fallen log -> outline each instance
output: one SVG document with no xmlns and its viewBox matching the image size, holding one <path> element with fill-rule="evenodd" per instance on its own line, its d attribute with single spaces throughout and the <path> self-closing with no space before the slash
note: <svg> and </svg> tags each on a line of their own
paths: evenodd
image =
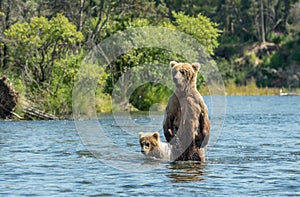
<svg viewBox="0 0 300 197">
<path fill-rule="evenodd" d="M 59 119 L 59 118 L 52 114 L 47 113 L 43 111 L 33 107 L 23 107 L 23 113 L 30 117 L 31 117 L 44 120 L 55 120 Z"/>
</svg>

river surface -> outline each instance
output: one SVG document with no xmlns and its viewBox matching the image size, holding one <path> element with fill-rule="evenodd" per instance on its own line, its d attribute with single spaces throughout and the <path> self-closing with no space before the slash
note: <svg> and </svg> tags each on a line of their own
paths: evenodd
<svg viewBox="0 0 300 197">
<path fill-rule="evenodd" d="M 0 121 L 0 196 L 203 196 L 300 196 L 300 96 L 273 97 L 227 97 L 226 117 L 218 140 L 209 149 L 207 153 L 207 161 L 203 164 L 184 163 L 174 164 L 163 161 L 147 161 L 140 152 L 138 141 L 138 133 L 141 129 L 135 127 L 129 120 L 127 126 L 125 121 L 121 127 L 131 128 L 132 133 L 124 132 L 114 120 L 114 115 L 103 115 L 99 117 L 99 123 L 105 128 L 106 134 L 117 148 L 112 151 L 102 150 L 100 154 L 92 154 L 90 148 L 84 145 L 85 140 L 81 136 L 77 130 L 74 121 Z M 163 116 L 159 114 L 150 116 L 156 120 L 156 125 L 145 124 L 142 128 L 143 131 L 151 131 L 162 124 Z M 147 121 L 149 116 L 141 114 L 136 114 L 129 118 L 139 122 Z M 121 163 L 127 153 L 130 161 Z M 126 169 L 118 168 L 118 164 L 127 164 Z M 147 166 L 140 169 L 139 166 Z"/>
</svg>

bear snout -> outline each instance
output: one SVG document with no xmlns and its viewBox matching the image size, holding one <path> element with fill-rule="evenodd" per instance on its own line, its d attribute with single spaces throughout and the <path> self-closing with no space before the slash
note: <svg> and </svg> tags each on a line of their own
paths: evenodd
<svg viewBox="0 0 300 197">
<path fill-rule="evenodd" d="M 173 82 L 176 84 L 178 84 L 178 79 L 174 77 L 173 78 Z"/>
<path fill-rule="evenodd" d="M 141 153 L 146 156 L 147 156 L 151 153 L 148 151 L 142 150 Z"/>
<path fill-rule="evenodd" d="M 175 84 L 178 84 L 179 83 L 181 78 L 180 73 L 181 72 L 176 72 L 174 73 L 173 74 L 173 80 Z"/>
</svg>

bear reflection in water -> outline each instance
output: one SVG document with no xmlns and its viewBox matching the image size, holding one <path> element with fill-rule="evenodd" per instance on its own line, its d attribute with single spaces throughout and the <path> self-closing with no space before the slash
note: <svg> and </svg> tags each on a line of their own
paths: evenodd
<svg viewBox="0 0 300 197">
<path fill-rule="evenodd" d="M 204 180 L 206 175 L 204 172 L 205 164 L 201 162 L 189 161 L 178 161 L 173 163 L 168 167 L 171 169 L 171 173 L 167 175 L 172 180 L 175 182 L 199 182 Z"/>
</svg>

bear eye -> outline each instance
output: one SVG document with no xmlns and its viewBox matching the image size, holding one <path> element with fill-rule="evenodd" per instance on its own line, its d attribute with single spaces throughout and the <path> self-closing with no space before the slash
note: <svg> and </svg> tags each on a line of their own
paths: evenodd
<svg viewBox="0 0 300 197">
<path fill-rule="evenodd" d="M 180 73 L 183 75 L 185 75 L 185 71 L 184 70 L 180 70 Z"/>
<path fill-rule="evenodd" d="M 144 144 L 148 147 L 150 146 L 150 143 L 148 143 Z"/>
</svg>

